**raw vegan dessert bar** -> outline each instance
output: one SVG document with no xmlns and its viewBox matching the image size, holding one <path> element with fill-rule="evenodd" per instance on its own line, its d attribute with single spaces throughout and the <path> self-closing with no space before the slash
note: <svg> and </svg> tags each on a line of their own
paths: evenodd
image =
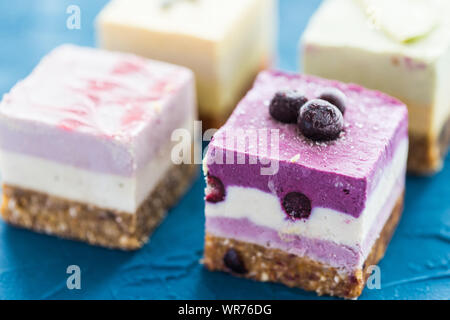
<svg viewBox="0 0 450 320">
<path fill-rule="evenodd" d="M 271 64 L 274 57 L 277 9 L 276 0 L 113 0 L 103 10 L 97 18 L 97 28 L 100 47 L 108 49 L 130 52 L 146 57 L 172 63 L 190 68 L 195 73 L 201 120 L 205 120 L 204 127 L 220 127 L 226 120 L 237 103 L 250 88 L 258 72 Z"/>
<path fill-rule="evenodd" d="M 402 212 L 408 145 L 408 116 L 406 106 L 397 100 L 379 92 L 371 91 L 356 85 L 341 83 L 309 76 L 287 74 L 275 71 L 265 71 L 259 75 L 253 88 L 240 103 L 226 124 L 214 136 L 204 160 L 204 170 L 208 186 L 206 190 L 206 238 L 204 264 L 209 270 L 222 270 L 236 275 L 261 281 L 281 282 L 289 286 L 347 298 L 355 298 L 360 295 L 371 272 L 370 266 L 376 265 L 383 256 Z"/>
<path fill-rule="evenodd" d="M 43 59 L 33 72 L 5 95 L 0 105 L 0 162 L 3 186 L 2 217 L 11 224 L 41 232 L 112 248 L 137 249 L 144 244 L 153 228 L 160 223 L 167 211 L 184 192 L 195 173 L 195 167 L 191 165 L 174 165 L 171 159 L 171 132 L 179 127 L 191 131 L 196 112 L 194 80 L 192 72 L 187 69 L 134 56 L 69 45 L 65 45 L 56 49 Z"/>
<path fill-rule="evenodd" d="M 407 169 L 416 173 L 427 174 L 435 172 L 441 168 L 450 142 L 450 21 L 450 1 L 426 0 L 326 0 L 311 20 L 303 36 L 302 43 L 303 68 L 304 72 L 322 77 L 360 84 L 367 87 L 385 92 L 401 100 L 408 106 L 410 118 L 410 151 Z"/>
</svg>

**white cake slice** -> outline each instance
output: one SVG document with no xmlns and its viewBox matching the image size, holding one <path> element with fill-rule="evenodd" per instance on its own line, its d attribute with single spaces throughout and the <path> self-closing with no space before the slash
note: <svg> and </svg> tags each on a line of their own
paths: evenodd
<svg viewBox="0 0 450 320">
<path fill-rule="evenodd" d="M 303 36 L 301 45 L 303 70 L 307 73 L 347 82 L 352 82 L 385 92 L 398 98 L 408 105 L 410 116 L 411 151 L 408 165 L 410 170 L 421 173 L 433 172 L 440 168 L 450 140 L 450 44 L 450 21 L 447 17 L 450 13 L 450 1 L 400 0 L 393 1 L 377 0 L 326 0 L 312 18 Z"/>
<path fill-rule="evenodd" d="M 223 122 L 239 100 L 249 88 L 259 70 L 269 65 L 273 59 L 276 9 L 275 0 L 169 0 L 114 0 L 106 6 L 97 18 L 98 37 L 100 46 L 107 49 L 131 52 L 147 57 L 188 67 L 195 72 L 200 110 L 200 116 L 205 120 L 211 120 L 213 125 Z"/>
</svg>

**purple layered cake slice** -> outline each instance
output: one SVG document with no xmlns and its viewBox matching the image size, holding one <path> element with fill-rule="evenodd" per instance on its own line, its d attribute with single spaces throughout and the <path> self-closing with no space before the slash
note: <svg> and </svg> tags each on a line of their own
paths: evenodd
<svg viewBox="0 0 450 320">
<path fill-rule="evenodd" d="M 112 53 L 95 49 L 64 45 L 51 52 L 26 79 L 18 83 L 3 99 L 0 106 L 0 160 L 3 188 L 2 216 L 8 223 L 37 231 L 113 248 L 136 249 L 144 244 L 153 228 L 161 221 L 170 206 L 174 204 L 188 186 L 196 168 L 189 164 L 175 165 L 171 156 L 171 133 L 177 129 L 184 130 L 190 135 L 196 114 L 196 104 L 193 74 L 188 69 L 127 54 Z"/>
<path fill-rule="evenodd" d="M 274 71 L 264 71 L 258 77 L 253 88 L 240 103 L 228 121 L 214 136 L 204 160 L 204 171 L 207 181 L 205 214 L 206 218 L 206 234 L 204 264 L 208 269 L 226 271 L 235 275 L 262 281 L 280 282 L 286 285 L 347 298 L 355 298 L 360 295 L 373 268 L 383 256 L 402 213 L 408 146 L 408 115 L 406 106 L 397 100 L 379 92 L 368 90 L 357 85 L 341 83 L 309 76 L 287 74 Z"/>
</svg>

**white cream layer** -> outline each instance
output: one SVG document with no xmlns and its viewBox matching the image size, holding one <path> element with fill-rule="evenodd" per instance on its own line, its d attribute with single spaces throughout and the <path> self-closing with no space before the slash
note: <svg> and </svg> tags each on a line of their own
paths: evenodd
<svg viewBox="0 0 450 320">
<path fill-rule="evenodd" d="M 256 225 L 270 228 L 279 232 L 281 237 L 284 234 L 295 235 L 315 239 L 327 240 L 342 245 L 346 245 L 354 247 L 360 247 L 368 236 L 382 209 L 401 176 L 405 174 L 408 150 L 408 140 L 404 139 L 398 146 L 391 163 L 385 168 L 377 186 L 368 197 L 366 207 L 358 219 L 348 215 L 329 208 L 314 208 L 309 219 L 292 222 L 286 219 L 286 215 L 281 206 L 279 197 L 256 189 L 232 186 L 227 188 L 225 201 L 217 204 L 206 203 L 205 210 L 206 217 L 217 217 L 239 219 L 246 218 Z"/>
<path fill-rule="evenodd" d="M 17 153 L 2 151 L 0 157 L 2 172 L 2 181 L 7 184 L 48 194 L 66 199 L 98 206 L 102 208 L 134 213 L 158 182 L 164 175 L 171 164 L 170 153 L 165 152 L 161 154 L 133 177 L 125 177 L 114 175 L 94 172 L 36 157 Z"/>
<path fill-rule="evenodd" d="M 168 142 L 148 164 L 129 177 L 100 173 L 74 167 L 38 157 L 1 150 L 0 155 L 0 163 L 2 183 L 36 191 L 74 201 L 85 203 L 99 207 L 133 214 L 163 178 L 174 164 L 171 158 L 171 151 L 174 144 Z M 183 128 L 192 128 L 191 120 Z"/>
</svg>

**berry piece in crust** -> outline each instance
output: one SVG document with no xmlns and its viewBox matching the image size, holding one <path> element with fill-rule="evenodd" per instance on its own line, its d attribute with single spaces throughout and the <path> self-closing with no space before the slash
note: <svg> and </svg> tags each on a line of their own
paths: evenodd
<svg viewBox="0 0 450 320">
<path fill-rule="evenodd" d="M 243 274 L 247 273 L 247 269 L 245 267 L 244 263 L 241 258 L 238 252 L 234 249 L 229 249 L 225 254 L 223 258 L 224 265 L 230 270 L 234 273 L 239 274 Z"/>
</svg>

